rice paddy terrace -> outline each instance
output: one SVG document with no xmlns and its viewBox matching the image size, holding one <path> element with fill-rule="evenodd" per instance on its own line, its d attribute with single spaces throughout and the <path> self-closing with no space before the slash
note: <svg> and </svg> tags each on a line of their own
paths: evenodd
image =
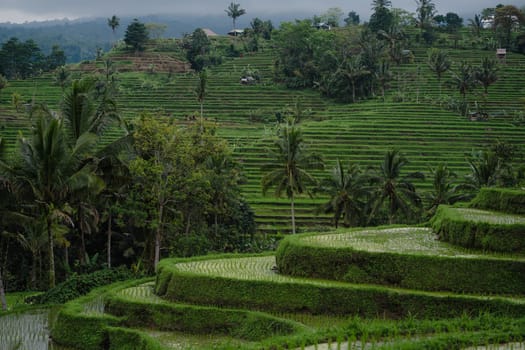
<svg viewBox="0 0 525 350">
<path fill-rule="evenodd" d="M 525 251 L 510 247 L 497 251 L 476 249 L 437 238 L 436 232 L 449 237 L 453 232 L 442 222 L 455 215 L 449 211 L 439 213 L 433 228 L 396 226 L 336 231 L 323 234 L 304 234 L 285 237 L 275 255 L 228 255 L 163 260 L 155 280 L 129 281 L 102 288 L 85 297 L 70 302 L 62 308 L 52 331 L 53 339 L 61 345 L 79 349 L 397 349 L 522 349 L 525 345 Z M 477 235 L 488 237 L 503 224 L 507 230 L 520 224 L 522 243 L 525 224 L 514 214 L 480 208 L 460 219 L 469 225 L 488 226 L 476 230 Z M 522 191 L 514 196 L 523 200 L 525 195 Z M 451 208 L 463 212 L 468 208 Z M 493 203 L 498 191 L 492 193 Z M 467 236 L 471 231 L 461 231 Z"/>
<path fill-rule="evenodd" d="M 399 148 L 410 161 L 406 171 L 425 171 L 441 162 L 447 163 L 460 177 L 468 171 L 465 155 L 501 140 L 524 148 L 525 126 L 515 123 L 518 111 L 523 111 L 523 98 L 525 94 L 525 56 L 511 53 L 499 67 L 499 80 L 490 88 L 487 97 L 479 92 L 467 95 L 472 110 L 477 105 L 490 114 L 487 121 L 473 121 L 445 108 L 450 98 L 461 99 L 458 92 L 445 87 L 440 90 L 436 78 L 426 66 L 426 50 L 414 49 L 415 61 L 394 68 L 394 80 L 384 102 L 381 97 L 352 104 L 341 104 L 322 98 L 317 91 L 286 89 L 272 82 L 275 52 L 267 47 L 263 52 L 229 60 L 209 72 L 208 92 L 204 105 L 204 115 L 209 120 L 216 121 L 221 135 L 227 138 L 235 148 L 235 154 L 245 169 L 247 182 L 243 187 L 245 196 L 255 210 L 259 230 L 267 232 L 287 232 L 290 226 L 287 199 L 275 199 L 271 194 L 262 197 L 260 182 L 262 175 L 261 166 L 268 161 L 267 152 L 278 112 L 291 105 L 299 98 L 303 107 L 312 111 L 301 123 L 309 147 L 323 156 L 329 169 L 337 160 L 357 162 L 363 166 L 378 166 L 386 150 L 393 147 Z M 132 64 L 120 55 L 114 61 L 119 72 L 120 95 L 118 101 L 122 114 L 127 118 L 132 118 L 142 111 L 156 111 L 174 117 L 184 124 L 198 114 L 199 105 L 193 92 L 197 81 L 196 75 L 190 72 L 180 73 L 167 72 L 164 66 L 150 63 L 147 70 L 133 71 Z M 9 100 L 12 93 L 17 91 L 24 99 L 48 103 L 51 107 L 56 108 L 60 99 L 61 90 L 48 75 L 25 81 L 12 81 L 0 96 L 0 132 L 13 148 L 18 130 L 27 128 L 28 120 L 10 107 Z M 324 199 L 299 198 L 297 205 L 297 218 L 299 229 L 310 230 L 330 224 L 330 218 L 322 215 L 316 217 L 313 211 Z M 459 50 L 448 50 L 456 63 L 463 59 L 478 65 L 483 56 L 493 56 L 493 51 Z M 240 85 L 241 72 L 247 67 L 258 70 L 262 77 L 261 83 L 256 85 Z M 418 191 L 428 190 L 431 185 L 429 181 L 417 183 Z M 101 69 L 103 62 L 91 62 L 93 71 Z M 398 102 L 394 102 L 394 95 L 404 97 Z M 110 137 L 116 137 L 121 133 L 116 129 Z M 320 178 L 328 172 L 317 172 Z M 151 55 L 140 61 L 149 62 Z"/>
</svg>

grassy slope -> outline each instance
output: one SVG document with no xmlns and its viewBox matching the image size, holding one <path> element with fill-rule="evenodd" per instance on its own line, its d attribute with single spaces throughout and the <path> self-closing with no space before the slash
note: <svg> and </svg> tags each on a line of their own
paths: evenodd
<svg viewBox="0 0 525 350">
<path fill-rule="evenodd" d="M 510 54 L 505 65 L 501 65 L 500 80 L 490 89 L 484 105 L 493 115 L 487 122 L 473 122 L 430 102 L 440 95 L 436 78 L 425 66 L 425 50 L 415 50 L 415 59 L 413 63 L 394 68 L 396 78 L 385 102 L 378 98 L 354 104 L 340 104 L 321 98 L 316 91 L 292 91 L 271 83 L 273 52 L 267 49 L 262 52 L 229 61 L 213 69 L 209 76 L 209 93 L 205 101 L 205 117 L 218 122 L 220 134 L 229 139 L 245 169 L 248 181 L 243 187 L 245 195 L 255 209 L 260 229 L 271 231 L 288 231 L 289 224 L 287 199 L 275 199 L 270 194 L 263 198 L 260 190 L 261 166 L 266 161 L 266 151 L 276 112 L 293 103 L 296 97 L 301 96 L 305 108 L 310 108 L 313 114 L 303 122 L 304 134 L 312 149 L 322 154 L 329 169 L 336 159 L 357 162 L 365 166 L 377 166 L 386 150 L 393 147 L 401 149 L 411 162 L 407 170 L 428 171 L 429 167 L 444 161 L 461 176 L 468 171 L 465 154 L 483 148 L 499 139 L 518 145 L 523 150 L 524 127 L 512 125 L 512 111 L 520 107 L 520 100 L 525 94 L 525 56 Z M 124 116 L 129 119 L 146 110 L 160 111 L 185 122 L 189 116 L 198 114 L 199 107 L 193 92 L 197 77 L 192 74 L 178 74 L 170 77 L 165 73 L 127 73 L 119 73 L 121 88 L 119 104 Z M 47 103 L 56 109 L 61 90 L 52 84 L 50 75 L 32 80 L 11 82 L 0 96 L 0 132 L 13 148 L 18 129 L 27 129 L 28 121 L 11 109 L 8 102 L 13 92 L 18 92 L 26 99 Z M 315 217 L 312 211 L 322 199 L 312 200 L 304 198 L 299 200 L 297 211 L 299 227 L 329 225 L 329 216 Z M 263 78 L 262 84 L 255 86 L 241 86 L 239 80 L 242 69 L 248 65 L 259 70 Z M 487 51 L 455 50 L 450 53 L 455 62 L 465 59 L 478 63 L 481 56 L 493 54 Z M 469 94 L 472 105 L 484 99 L 479 88 L 478 94 Z M 404 94 L 405 102 L 394 103 L 391 96 L 394 92 Z M 459 93 L 443 87 L 442 97 L 453 96 L 459 99 Z M 419 189 L 428 191 L 430 184 L 428 180 L 417 185 Z M 115 137 L 120 132 L 114 131 L 110 136 Z M 317 176 L 325 176 L 326 172 L 318 172 Z"/>
</svg>

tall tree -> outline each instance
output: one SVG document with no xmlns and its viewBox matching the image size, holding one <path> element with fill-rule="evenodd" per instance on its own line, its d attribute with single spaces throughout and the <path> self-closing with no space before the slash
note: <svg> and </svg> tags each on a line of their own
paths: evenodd
<svg viewBox="0 0 525 350">
<path fill-rule="evenodd" d="M 453 204 L 460 200 L 467 199 L 464 195 L 459 192 L 459 186 L 453 183 L 457 176 L 446 164 L 441 163 L 435 168 L 431 168 L 432 182 L 432 188 L 427 195 L 428 207 L 428 212 L 429 216 L 433 216 L 435 213 L 439 205 L 444 205 Z"/>
<path fill-rule="evenodd" d="M 170 217 L 174 216 L 177 211 L 176 205 L 180 190 L 188 180 L 189 174 L 194 166 L 189 140 L 173 125 L 159 118 L 144 114 L 138 121 L 133 135 L 134 145 L 137 155 L 130 163 L 130 171 L 133 178 L 133 189 L 137 199 L 141 201 L 145 216 L 144 220 L 146 228 L 154 233 L 153 242 L 153 266 L 156 270 L 160 258 L 161 249 L 166 233 L 166 227 Z"/>
<path fill-rule="evenodd" d="M 517 28 L 521 24 L 525 23 L 525 14 L 516 7 L 512 5 L 508 5 L 506 6 L 502 6 L 495 9 L 494 25 L 497 30 L 501 31 L 503 40 L 499 45 L 505 46 L 509 46 L 511 42 L 511 36 L 513 28 Z"/>
<path fill-rule="evenodd" d="M 463 60 L 460 65 L 457 71 L 452 71 L 452 76 L 448 83 L 459 91 L 462 97 L 462 101 L 465 109 L 466 97 L 467 93 L 474 89 L 479 83 L 476 77 L 476 73 L 472 65 Z M 462 112 L 466 113 L 466 109 Z"/>
<path fill-rule="evenodd" d="M 7 311 L 7 305 L 5 293 L 5 289 L 4 288 L 2 275 L 1 268 L 0 270 L 0 303 L 3 311 Z"/>
<path fill-rule="evenodd" d="M 469 28 L 470 26 L 472 32 L 476 37 L 480 37 L 481 33 L 482 29 L 483 31 L 483 26 L 482 19 L 481 15 L 475 13 L 474 18 L 469 19 Z"/>
<path fill-rule="evenodd" d="M 127 45 L 132 47 L 136 52 L 143 50 L 145 45 L 149 38 L 149 36 L 145 24 L 141 22 L 137 19 L 134 19 L 128 26 L 125 34 L 124 41 Z"/>
<path fill-rule="evenodd" d="M 199 73 L 198 78 L 197 84 L 194 91 L 197 99 L 200 104 L 200 112 L 201 124 L 203 121 L 203 111 L 204 101 L 207 94 L 208 76 L 207 70 L 205 69 Z"/>
<path fill-rule="evenodd" d="M 401 214 L 408 218 L 412 217 L 421 207 L 421 197 L 417 194 L 416 189 L 411 180 L 424 178 L 423 174 L 419 172 L 410 173 L 402 176 L 402 170 L 409 162 L 397 149 L 386 151 L 383 161 L 380 166 L 379 172 L 375 180 L 378 184 L 375 196 L 375 203 L 373 207 L 370 220 L 387 201 L 388 221 L 390 224 L 394 223 L 396 218 Z"/>
<path fill-rule="evenodd" d="M 113 38 L 115 42 L 116 36 L 116 30 L 120 25 L 120 18 L 115 15 L 111 16 L 113 17 L 107 19 L 107 23 L 110 28 L 111 28 L 113 34 Z"/>
<path fill-rule="evenodd" d="M 393 23 L 394 17 L 390 9 L 391 5 L 391 0 L 372 0 L 372 14 L 369 21 L 369 27 L 372 32 L 377 32 L 381 30 L 387 31 Z"/>
<path fill-rule="evenodd" d="M 416 12 L 417 16 L 417 22 L 418 26 L 422 31 L 430 27 L 432 23 L 432 20 L 436 12 L 435 5 L 432 0 L 416 0 L 417 8 Z"/>
<path fill-rule="evenodd" d="M 497 185 L 502 166 L 501 161 L 495 152 L 489 151 L 484 151 L 480 152 L 474 152 L 467 160 L 471 172 L 465 177 L 465 188 L 475 192 L 482 187 L 492 187 Z"/>
<path fill-rule="evenodd" d="M 110 28 L 111 28 L 113 33 L 115 34 L 116 30 L 120 25 L 120 18 L 115 15 L 111 16 L 113 17 L 107 19 L 107 23 Z"/>
<path fill-rule="evenodd" d="M 360 22 L 360 17 L 355 11 L 351 11 L 347 14 L 349 15 L 344 19 L 345 24 L 348 26 L 354 25 L 358 25 Z"/>
<path fill-rule="evenodd" d="M 229 17 L 233 18 L 232 19 L 233 25 L 233 30 L 235 34 L 236 32 L 236 19 L 241 16 L 245 14 L 246 14 L 246 10 L 240 7 L 240 4 L 232 2 L 231 2 L 227 9 L 225 11 Z"/>
<path fill-rule="evenodd" d="M 288 123 L 282 126 L 279 132 L 279 137 L 274 142 L 274 146 L 269 155 L 271 162 L 264 168 L 270 171 L 263 176 L 261 183 L 263 194 L 266 194 L 271 187 L 275 187 L 275 196 L 280 197 L 284 191 L 291 202 L 292 233 L 296 234 L 295 211 L 295 197 L 305 192 L 311 195 L 309 186 L 315 184 L 316 180 L 309 171 L 323 168 L 323 163 L 319 156 L 312 154 L 308 152 L 300 128 L 296 126 L 293 121 L 289 121 Z"/>
<path fill-rule="evenodd" d="M 484 57 L 481 62 L 481 66 L 475 71 L 476 79 L 482 84 L 484 88 L 485 94 L 488 94 L 488 87 L 494 83 L 498 80 L 498 70 L 497 61 L 488 57 Z"/>
<path fill-rule="evenodd" d="M 100 179 L 95 175 L 95 168 L 93 164 L 85 161 L 95 145 L 96 138 L 94 134 L 86 133 L 70 144 L 68 140 L 68 134 L 65 129 L 63 121 L 53 116 L 51 112 L 45 108 L 36 108 L 33 112 L 33 117 L 36 121 L 31 139 L 20 138 L 20 161 L 10 170 L 21 194 L 23 189 L 33 198 L 32 202 L 40 216 L 44 221 L 48 247 L 49 287 L 53 287 L 55 283 L 55 272 L 54 249 L 56 231 L 54 226 L 58 223 L 72 223 L 67 204 L 73 192 L 83 192 L 87 195 L 94 187 L 99 188 Z"/>
<path fill-rule="evenodd" d="M 342 215 L 345 227 L 360 225 L 363 221 L 371 189 L 369 185 L 369 180 L 358 165 L 349 163 L 346 169 L 339 159 L 332 171 L 330 178 L 324 179 L 321 183 L 320 190 L 330 196 L 329 201 L 322 206 L 325 213 L 334 213 L 333 221 L 336 228 L 338 227 L 339 221 Z"/>
<path fill-rule="evenodd" d="M 353 56 L 346 58 L 340 68 L 341 72 L 342 72 L 344 77 L 347 79 L 351 86 L 352 98 L 352 102 L 356 102 L 356 90 L 358 81 L 364 77 L 370 75 L 371 73 L 362 63 L 360 56 Z"/>
<path fill-rule="evenodd" d="M 449 70 L 452 64 L 448 56 L 447 52 L 436 48 L 432 48 L 427 51 L 427 64 L 431 71 L 432 71 L 436 74 L 438 81 L 440 95 L 441 97 L 441 80 L 443 73 Z"/>
</svg>

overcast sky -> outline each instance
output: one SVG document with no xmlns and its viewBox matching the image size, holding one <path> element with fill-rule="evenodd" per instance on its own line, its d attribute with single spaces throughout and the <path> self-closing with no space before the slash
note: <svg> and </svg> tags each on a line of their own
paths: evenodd
<svg viewBox="0 0 525 350">
<path fill-rule="evenodd" d="M 6 22 L 21 23 L 27 21 L 57 19 L 67 18 L 72 19 L 87 17 L 108 17 L 114 14 L 118 16 L 136 16 L 158 14 L 199 14 L 203 15 L 224 14 L 224 10 L 231 0 L 195 0 L 191 1 L 173 0 L 0 0 L 0 22 Z M 319 14 L 331 7 L 339 7 L 346 13 L 352 10 L 356 11 L 363 19 L 367 19 L 370 13 L 371 0 L 237 0 L 246 11 L 249 17 L 288 13 L 293 12 Z M 484 7 L 494 7 L 497 3 L 512 4 L 521 7 L 525 6 L 525 0 L 434 0 L 439 13 L 454 12 L 462 15 L 480 12 Z M 416 0 L 392 0 L 393 7 L 402 8 L 414 12 L 416 7 Z"/>
</svg>

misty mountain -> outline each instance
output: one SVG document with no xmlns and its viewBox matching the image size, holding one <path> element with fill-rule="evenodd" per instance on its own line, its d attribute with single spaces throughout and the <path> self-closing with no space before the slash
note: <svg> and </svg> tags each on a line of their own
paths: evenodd
<svg viewBox="0 0 525 350">
<path fill-rule="evenodd" d="M 64 19 L 40 22 L 29 22 L 21 24 L 5 23 L 0 23 L 0 43 L 4 43 L 10 38 L 15 37 L 22 41 L 33 39 L 45 54 L 49 53 L 53 45 L 59 45 L 65 52 L 69 63 L 92 59 L 96 57 L 97 49 L 100 48 L 104 51 L 110 50 L 114 38 L 112 31 L 107 22 L 107 18 L 84 18 L 75 20 Z M 232 29 L 232 20 L 225 14 L 209 16 L 175 15 L 153 15 L 136 17 L 143 23 L 155 23 L 167 25 L 163 37 L 171 37 L 180 38 L 186 33 L 191 33 L 197 28 L 208 28 L 219 34 L 225 34 Z M 270 19 L 276 27 L 282 22 L 311 16 L 311 14 L 296 14 L 290 15 L 273 16 L 269 18 L 260 18 L 264 20 Z M 116 31 L 116 39 L 123 39 L 127 26 L 135 17 L 122 17 L 119 26 Z M 237 19 L 237 28 L 249 27 L 252 18 L 245 15 Z"/>
</svg>

